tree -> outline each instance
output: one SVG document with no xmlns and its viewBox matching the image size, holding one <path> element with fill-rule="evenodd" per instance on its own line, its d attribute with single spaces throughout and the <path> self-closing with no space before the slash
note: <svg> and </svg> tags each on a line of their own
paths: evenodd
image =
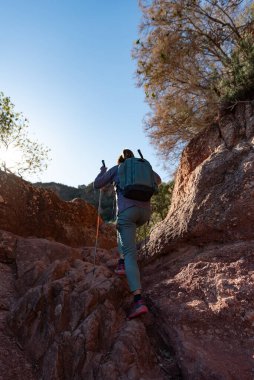
<svg viewBox="0 0 254 380">
<path fill-rule="evenodd" d="M 149 223 L 148 225 L 143 225 L 137 229 L 137 241 L 139 242 L 145 239 L 149 235 L 151 230 L 156 224 L 164 219 L 168 213 L 171 202 L 172 195 L 174 186 L 174 181 L 167 183 L 163 183 L 159 186 L 158 193 L 154 195 L 151 199 L 151 207 L 152 211 Z"/>
<path fill-rule="evenodd" d="M 166 159 L 172 151 L 180 148 L 188 141 L 202 128 L 212 122 L 217 113 L 218 104 L 227 101 L 235 101 L 245 98 L 249 92 L 254 89 L 254 6 L 250 0 L 140 0 L 140 6 L 143 13 L 143 18 L 140 28 L 140 36 L 133 49 L 133 56 L 137 63 L 137 83 L 144 88 L 147 101 L 151 109 L 145 121 L 145 129 L 152 142 Z"/>
<path fill-rule="evenodd" d="M 14 106 L 9 97 L 4 96 L 4 94 L 0 91 L 0 169 L 6 171 L 12 172 L 20 176 L 24 175 L 24 173 L 28 174 L 32 174 L 46 169 L 49 158 L 48 155 L 50 150 L 37 142 L 30 139 L 27 132 L 29 126 L 28 121 L 22 114 L 15 111 Z M 9 159 L 12 155 L 12 160 Z"/>
</svg>

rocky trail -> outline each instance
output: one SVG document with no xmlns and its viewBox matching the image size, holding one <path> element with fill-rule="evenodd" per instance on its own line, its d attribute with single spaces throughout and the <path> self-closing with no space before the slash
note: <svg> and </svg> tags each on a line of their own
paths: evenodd
<svg viewBox="0 0 254 380">
<path fill-rule="evenodd" d="M 136 320 L 128 321 L 126 317 L 132 298 L 129 293 L 126 279 L 118 277 L 113 270 L 117 261 L 115 252 L 98 249 L 95 271 L 93 276 L 93 248 L 73 249 L 62 244 L 34 238 L 26 239 L 1 231 L 1 265 L 5 280 L 0 283 L 3 302 L 1 307 L 2 319 L 2 335 L 0 351 L 2 373 L 3 379 L 56 379 L 60 378 L 71 379 L 95 378 L 102 379 L 181 379 L 180 374 L 173 351 L 158 331 L 158 323 L 156 323 L 156 313 L 151 313 Z M 10 367 L 9 354 L 14 362 Z M 25 353 L 30 359 L 26 361 Z"/>
</svg>

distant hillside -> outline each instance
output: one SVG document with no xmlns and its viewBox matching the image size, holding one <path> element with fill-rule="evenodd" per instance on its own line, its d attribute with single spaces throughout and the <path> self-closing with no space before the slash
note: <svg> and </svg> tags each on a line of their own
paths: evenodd
<svg viewBox="0 0 254 380">
<path fill-rule="evenodd" d="M 50 189 L 54 191 L 59 197 L 60 198 L 66 201 L 69 201 L 75 198 L 81 198 L 81 190 L 78 188 L 72 187 L 62 184 L 53 182 L 47 183 L 38 182 L 33 184 L 34 186 L 39 187 Z"/>
<path fill-rule="evenodd" d="M 77 198 L 83 199 L 87 202 L 98 208 L 99 196 L 99 191 L 93 189 L 93 184 L 85 185 L 81 185 L 77 188 L 58 183 L 53 182 L 47 183 L 38 182 L 33 184 L 35 186 L 50 189 L 54 191 L 58 195 L 60 199 L 67 201 Z M 115 210 L 114 203 L 114 194 L 112 186 L 109 186 L 104 189 L 102 193 L 101 206 L 101 216 L 105 221 L 109 221 L 114 219 Z"/>
</svg>

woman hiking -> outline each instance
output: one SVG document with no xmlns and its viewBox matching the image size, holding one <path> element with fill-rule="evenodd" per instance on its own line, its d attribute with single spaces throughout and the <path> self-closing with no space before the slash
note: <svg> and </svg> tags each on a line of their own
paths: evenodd
<svg viewBox="0 0 254 380">
<path fill-rule="evenodd" d="M 100 172 L 94 181 L 94 188 L 99 189 L 108 184 L 113 183 L 115 187 L 117 208 L 117 218 L 116 223 L 118 248 L 120 256 L 117 269 L 115 271 L 118 275 L 122 275 L 126 274 L 130 290 L 133 293 L 134 299 L 133 305 L 127 319 L 131 319 L 148 312 L 148 308 L 145 304 L 141 294 L 142 291 L 140 279 L 140 274 L 137 262 L 136 233 L 136 228 L 143 225 L 149 220 L 151 212 L 150 201 L 145 201 L 135 200 L 124 197 L 119 187 L 120 179 L 119 181 L 118 169 L 119 165 L 127 159 L 134 157 L 132 150 L 124 149 L 118 160 L 117 164 L 108 170 L 105 166 L 101 167 Z M 154 181 L 158 186 L 161 182 L 161 178 L 157 173 L 153 172 L 154 177 Z"/>
</svg>

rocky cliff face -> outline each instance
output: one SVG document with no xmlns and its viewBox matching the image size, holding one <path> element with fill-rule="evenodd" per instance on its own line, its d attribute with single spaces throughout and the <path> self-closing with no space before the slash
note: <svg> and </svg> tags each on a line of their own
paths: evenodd
<svg viewBox="0 0 254 380">
<path fill-rule="evenodd" d="M 212 125 L 192 140 L 183 152 L 179 169 L 177 173 L 175 187 L 172 200 L 172 204 L 166 219 L 155 229 L 151 239 L 150 250 L 153 254 L 165 250 L 168 244 L 179 240 L 196 242 L 200 244 L 211 242 L 227 242 L 239 239 L 253 239 L 254 201 L 254 118 L 253 103 L 249 102 L 236 105 L 233 110 L 223 111 L 217 124 Z"/>
<path fill-rule="evenodd" d="M 91 205 L 80 199 L 75 199 L 69 202 L 62 201 L 53 191 L 46 189 L 35 187 L 19 178 L 15 176 L 0 171 L 0 229 L 12 232 L 23 237 L 33 236 L 45 238 L 63 243 L 73 247 L 88 246 L 92 246 L 95 244 L 97 218 L 97 210 Z M 99 247 L 110 249 L 116 245 L 115 230 L 100 219 Z"/>
<path fill-rule="evenodd" d="M 144 294 L 151 313 L 135 320 L 127 321 L 126 316 L 131 300 L 126 280 L 115 275 L 114 270 L 117 260 L 116 249 L 98 249 L 96 257 L 92 248 L 87 247 L 85 238 L 81 244 L 58 225 L 65 216 L 69 230 L 73 232 L 80 221 L 94 211 L 82 203 L 61 203 L 47 192 L 31 193 L 29 184 L 19 184 L 13 191 L 14 179 L 1 178 L 0 217 L 0 268 L 1 272 L 0 287 L 0 377 L 6 379 L 79 380 L 83 379 L 106 380 L 155 380 L 176 379 L 197 380 L 254 380 L 253 339 L 254 313 L 254 188 L 254 103 L 241 103 L 221 114 L 217 123 L 199 134 L 184 150 L 175 185 L 172 206 L 165 220 L 156 226 L 145 251 L 139 253 Z M 4 193 L 6 183 L 11 184 Z"/>
<path fill-rule="evenodd" d="M 220 116 L 219 121 L 192 140 L 183 153 L 181 162 L 177 175 L 171 208 L 165 220 L 152 231 L 146 258 L 148 263 L 144 269 L 144 286 L 149 298 L 154 301 L 157 316 L 161 322 L 161 329 L 172 343 L 179 359 L 183 377 L 187 379 L 254 379 L 253 342 L 254 310 L 254 181 L 254 103 L 247 102 L 239 104 L 232 110 L 224 111 Z"/>
</svg>

